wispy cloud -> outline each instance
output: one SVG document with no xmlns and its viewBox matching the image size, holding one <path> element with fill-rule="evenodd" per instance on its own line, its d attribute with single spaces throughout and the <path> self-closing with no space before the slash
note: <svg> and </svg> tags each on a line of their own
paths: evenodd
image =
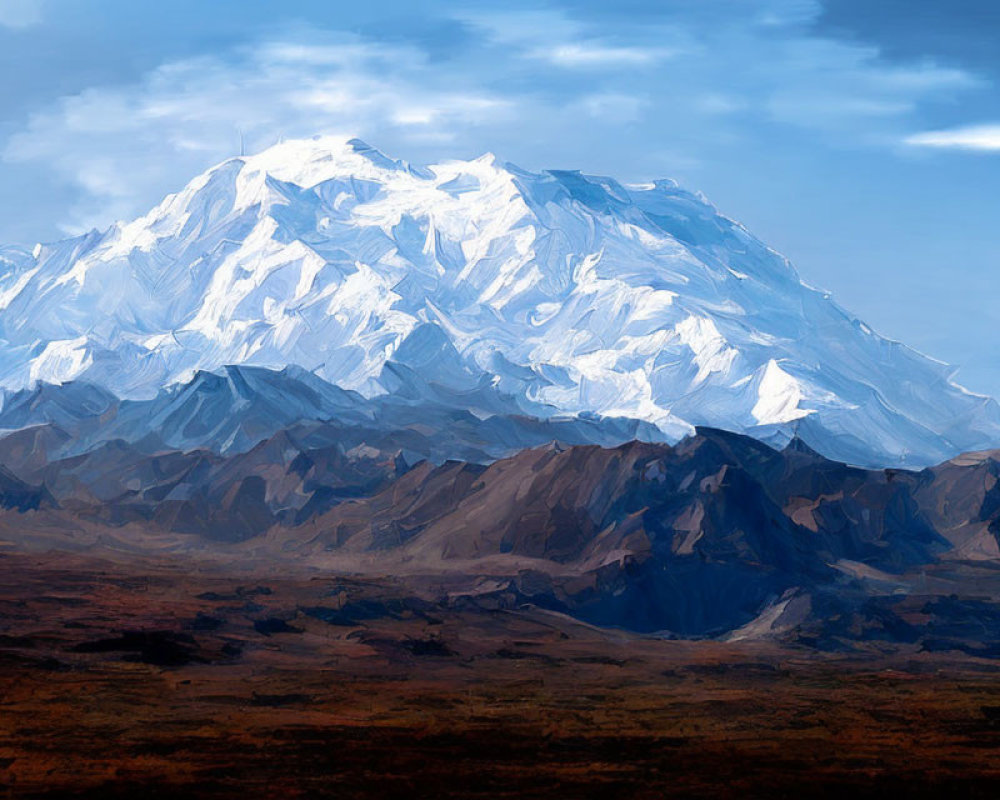
<svg viewBox="0 0 1000 800">
<path fill-rule="evenodd" d="M 580 42 L 535 49 L 528 55 L 548 61 L 558 66 L 570 68 L 603 68 L 617 66 L 639 66 L 650 65 L 671 57 L 673 52 L 664 48 L 629 47 L 623 46 L 609 46 L 591 42 Z"/>
<path fill-rule="evenodd" d="M 1000 152 L 1000 124 L 988 124 L 925 132 L 913 134 L 905 138 L 905 143 L 911 146 L 927 148 L 960 150 L 982 152 Z"/>
<path fill-rule="evenodd" d="M 682 54 L 690 44 L 679 29 L 659 26 L 655 42 L 638 42 L 630 35 L 604 36 L 596 29 L 557 11 L 546 11 L 475 13 L 459 14 L 456 18 L 485 34 L 487 39 L 508 49 L 513 57 L 541 60 L 565 69 L 608 69 L 650 66 Z"/>
<path fill-rule="evenodd" d="M 682 112 L 692 119 L 741 111 L 743 119 L 760 118 L 830 133 L 831 141 L 845 142 L 845 133 L 856 128 L 864 141 L 888 143 L 898 138 L 900 131 L 889 131 L 895 122 L 906 118 L 925 100 L 986 87 L 989 83 L 964 70 L 927 61 L 897 63 L 887 60 L 874 46 L 817 35 L 810 26 L 823 11 L 819 0 L 765 0 L 752 4 L 719 0 L 686 6 L 683 13 L 666 9 L 654 20 L 622 24 L 620 19 L 604 25 L 554 10 L 515 13 L 499 12 L 460 15 L 462 21 L 481 31 L 502 59 L 543 59 L 554 65 L 586 73 L 586 80 L 597 80 L 601 95 L 635 92 L 634 80 L 649 80 L 640 70 L 656 67 L 657 85 L 641 84 L 650 97 L 650 106 L 670 109 L 670 120 L 676 125 Z"/>
<path fill-rule="evenodd" d="M 25 28 L 41 23 L 43 18 L 42 0 L 0 0 L 0 26 L 17 29 Z"/>
<path fill-rule="evenodd" d="M 925 62 L 891 62 L 874 47 L 818 35 L 809 24 L 821 10 L 815 0 L 707 0 L 670 9 L 648 21 L 615 14 L 601 19 L 554 10 L 480 14 L 439 12 L 465 39 L 444 58 L 434 57 L 421 40 L 338 34 L 302 26 L 206 56 L 170 61 L 127 84 L 91 88 L 42 107 L 2 146 L 4 159 L 34 164 L 75 189 L 81 198 L 66 225 L 71 230 L 142 212 L 185 179 L 238 151 L 241 139 L 250 153 L 284 138 L 327 133 L 358 135 L 400 156 L 417 159 L 475 155 L 489 149 L 533 167 L 584 166 L 633 179 L 657 177 L 742 150 L 753 155 L 780 146 L 779 138 L 808 137 L 809 147 L 895 146 L 906 138 L 912 145 L 996 150 L 995 128 L 907 135 L 924 103 L 982 89 L 984 82 L 966 71 Z"/>
<path fill-rule="evenodd" d="M 434 71 L 420 51 L 404 46 L 387 46 L 351 36 L 306 45 L 282 40 L 267 42 L 218 57 L 199 57 L 163 64 L 138 84 L 92 89 L 63 99 L 53 107 L 33 115 L 26 127 L 9 140 L 2 156 L 7 160 L 44 164 L 83 191 L 84 197 L 65 229 L 72 232 L 136 213 L 158 196 L 178 188 L 178 176 L 186 178 L 237 152 L 241 141 L 250 153 L 272 144 L 281 137 L 303 137 L 321 133 L 360 135 L 381 142 L 403 138 L 411 143 L 449 141 L 461 130 L 505 117 L 511 101 L 473 85 L 465 86 Z"/>
</svg>

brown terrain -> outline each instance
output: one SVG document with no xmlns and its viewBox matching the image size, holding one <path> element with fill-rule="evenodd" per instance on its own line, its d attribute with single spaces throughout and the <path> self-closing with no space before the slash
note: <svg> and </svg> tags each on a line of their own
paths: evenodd
<svg viewBox="0 0 1000 800">
<path fill-rule="evenodd" d="M 306 797 L 882 797 L 1000 797 L 1000 453 L 971 454 L 922 472 L 857 469 L 824 459 L 797 440 L 780 452 L 743 436 L 705 429 L 674 447 L 633 442 L 616 447 L 547 445 L 490 463 L 406 461 L 393 438 L 379 450 L 283 431 L 242 453 L 146 450 L 116 440 L 52 460 L 43 442 L 69 440 L 44 425 L 0 438 L 0 784 L 8 797 Z"/>
<path fill-rule="evenodd" d="M 402 580 L 339 576 L 330 571 L 247 570 L 215 560 L 174 557 L 107 559 L 65 554 L 7 553 L 0 560 L 0 779 L 9 797 L 644 797 L 927 796 L 995 797 L 1000 789 L 1000 677 L 996 661 L 880 643 L 840 654 L 766 641 L 669 640 L 584 624 L 560 613 L 501 604 L 423 600 Z"/>
</svg>

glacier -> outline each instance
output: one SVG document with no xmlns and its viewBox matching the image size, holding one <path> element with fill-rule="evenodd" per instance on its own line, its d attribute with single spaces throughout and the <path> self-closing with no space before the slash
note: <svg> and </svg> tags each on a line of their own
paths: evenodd
<svg viewBox="0 0 1000 800">
<path fill-rule="evenodd" d="M 292 365 L 366 398 L 391 393 L 399 364 L 452 393 L 479 392 L 484 385 L 533 417 L 591 414 L 649 422 L 670 441 L 692 434 L 696 425 L 723 428 L 782 445 L 796 437 L 829 457 L 867 466 L 924 466 L 1000 443 L 1000 406 L 955 384 L 952 368 L 878 335 L 820 291 L 805 285 L 789 262 L 697 195 L 666 179 L 636 186 L 574 171 L 529 172 L 491 156 L 419 167 L 391 158 L 357 139 L 319 137 L 281 143 L 257 155 L 230 159 L 199 176 L 141 218 L 29 250 L 0 247 L 0 387 L 10 394 L 44 383 L 87 382 L 127 399 L 144 400 L 205 374 L 238 364 L 280 370 Z"/>
</svg>

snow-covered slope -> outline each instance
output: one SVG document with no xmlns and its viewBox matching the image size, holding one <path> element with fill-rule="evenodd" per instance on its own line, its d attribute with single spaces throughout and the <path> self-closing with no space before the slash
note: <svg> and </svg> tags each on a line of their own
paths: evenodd
<svg viewBox="0 0 1000 800">
<path fill-rule="evenodd" d="M 795 433 L 825 454 L 861 463 L 927 464 L 965 450 L 1000 444 L 1000 412 L 995 402 L 951 384 L 949 368 L 879 336 L 800 280 L 788 262 L 702 200 L 666 180 L 636 187 L 574 172 L 529 173 L 491 157 L 418 168 L 391 159 L 360 142 L 321 138 L 283 143 L 256 156 L 230 160 L 205 173 L 140 219 L 26 252 L 8 248 L 0 252 L 0 387 L 17 390 L 37 382 L 83 379 L 130 398 L 153 397 L 163 386 L 232 364 L 298 365 L 339 386 L 372 396 L 391 389 L 389 361 L 407 365 L 431 383 L 472 392 L 486 380 L 532 414 L 585 411 L 652 421 L 669 436 L 680 437 L 700 423 L 779 440 Z"/>
</svg>

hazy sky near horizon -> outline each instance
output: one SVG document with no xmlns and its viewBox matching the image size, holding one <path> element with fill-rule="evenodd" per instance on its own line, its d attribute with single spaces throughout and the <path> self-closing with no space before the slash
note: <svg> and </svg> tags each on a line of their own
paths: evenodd
<svg viewBox="0 0 1000 800">
<path fill-rule="evenodd" d="M 971 389 L 1000 396 L 1000 280 L 1000 91 L 1000 4 L 992 0 L 639 0 L 560 2 L 434 2 L 375 0 L 362 4 L 309 0 L 175 0 L 163 4 L 127 0 L 0 0 L 0 243 L 31 245 L 138 215 L 199 172 L 244 148 L 251 153 L 284 138 L 326 133 L 357 135 L 395 157 L 421 162 L 493 153 L 529 169 L 574 168 L 632 181 L 669 176 L 696 190 L 792 260 L 807 283 L 830 290 L 838 301 L 882 333 L 959 367 L 958 379 Z"/>
</svg>

